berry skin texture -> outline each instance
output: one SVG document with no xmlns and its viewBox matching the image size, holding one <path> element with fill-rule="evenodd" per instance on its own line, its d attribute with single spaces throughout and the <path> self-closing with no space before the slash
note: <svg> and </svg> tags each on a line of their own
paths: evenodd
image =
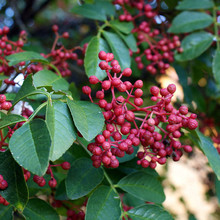
<svg viewBox="0 0 220 220">
<path fill-rule="evenodd" d="M 188 107 L 184 106 L 182 106 L 179 108 L 179 112 L 183 115 L 186 115 L 188 112 Z"/>
<path fill-rule="evenodd" d="M 71 166 L 69 162 L 63 162 L 61 165 L 62 169 L 67 170 L 68 170 L 72 167 Z"/>
<path fill-rule="evenodd" d="M 99 79 L 95 76 L 90 76 L 89 79 L 90 84 L 97 84 L 99 81 Z"/>
<path fill-rule="evenodd" d="M 158 95 L 160 90 L 159 89 L 158 87 L 154 86 L 153 85 L 150 89 L 150 91 L 153 96 L 157 96 Z"/>
<path fill-rule="evenodd" d="M 48 183 L 48 184 L 51 188 L 55 188 L 57 184 L 57 183 L 56 179 L 52 178 L 51 178 Z"/>
<path fill-rule="evenodd" d="M 99 67 L 103 70 L 107 70 L 108 68 L 108 63 L 104 61 L 102 61 L 99 63 Z"/>
<path fill-rule="evenodd" d="M 87 95 L 91 94 L 91 88 L 88 86 L 83 86 L 82 88 L 82 92 Z"/>
<path fill-rule="evenodd" d="M 100 60 L 106 60 L 107 56 L 106 57 L 106 52 L 102 51 L 100 51 L 98 55 Z"/>
<path fill-rule="evenodd" d="M 8 186 L 8 184 L 6 180 L 2 180 L 0 183 L 0 189 L 3 190 L 7 188 Z"/>
<path fill-rule="evenodd" d="M 122 76 L 130 77 L 132 73 L 132 70 L 129 68 L 125 68 L 122 73 L 124 75 Z"/>
<path fill-rule="evenodd" d="M 8 110 L 12 107 L 12 104 L 9 102 L 6 101 L 2 103 L 1 106 L 2 109 L 7 111 Z"/>
<path fill-rule="evenodd" d="M 143 86 L 143 80 L 138 80 L 133 84 L 128 80 L 123 83 L 123 76 L 129 77 L 132 72 L 130 68 L 126 68 L 122 72 L 118 70 L 118 60 L 110 60 L 111 55 L 106 54 L 106 61 L 102 61 L 108 68 L 99 67 L 106 72 L 108 79 L 103 81 L 94 76 L 89 78 L 91 84 L 101 83 L 101 90 L 96 92 L 96 97 L 98 101 L 93 101 L 90 91 L 89 96 L 90 101 L 97 104 L 103 109 L 103 113 L 106 127 L 104 131 L 95 137 L 95 141 L 87 146 L 87 149 L 93 154 L 91 158 L 93 162 L 93 166 L 97 168 L 102 165 L 107 168 L 118 168 L 119 162 L 115 157 L 123 157 L 127 154 L 133 154 L 135 147 L 143 146 L 143 152 L 138 152 L 138 159 L 137 164 L 143 167 L 148 167 L 155 169 L 158 163 L 162 165 L 166 163 L 167 157 L 171 157 L 174 161 L 178 161 L 182 155 L 182 151 L 188 153 L 192 151 L 191 146 L 183 144 L 177 139 L 184 135 L 181 131 L 182 127 L 191 129 L 195 129 L 198 125 L 195 114 L 188 115 L 188 108 L 185 106 L 181 106 L 178 111 L 170 102 L 176 90 L 176 86 L 172 83 L 166 88 L 159 89 L 156 85 L 149 88 L 152 95 L 152 101 L 157 102 L 151 106 L 141 107 L 144 103 L 142 97 L 145 92 L 141 89 Z M 112 93 L 112 99 L 107 102 L 104 98 L 106 93 Z M 116 88 L 121 94 L 115 93 Z M 159 133 L 156 128 L 159 128 Z M 108 62 L 112 64 L 109 66 Z M 164 125 L 163 129 L 160 127 Z"/>
<path fill-rule="evenodd" d="M 194 119 L 189 119 L 188 124 L 188 128 L 191 130 L 193 130 L 197 128 L 198 126 L 198 122 Z"/>
<path fill-rule="evenodd" d="M 170 84 L 170 86 L 169 84 L 167 88 L 168 92 L 170 92 L 171 94 L 175 93 L 176 89 L 176 86 L 174 84 Z"/>
<path fill-rule="evenodd" d="M 6 100 L 6 96 L 2 94 L 0 94 L 0 103 L 4 103 Z"/>
</svg>

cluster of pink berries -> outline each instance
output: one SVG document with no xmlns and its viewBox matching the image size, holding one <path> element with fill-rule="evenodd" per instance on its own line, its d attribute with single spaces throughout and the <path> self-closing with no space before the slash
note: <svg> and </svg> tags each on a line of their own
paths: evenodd
<svg viewBox="0 0 220 220">
<path fill-rule="evenodd" d="M 0 94 L 0 110 L 4 110 L 8 111 L 12 106 L 11 102 L 7 101 L 6 100 L 6 96 L 4 94 Z"/>
<path fill-rule="evenodd" d="M 170 65 L 168 65 L 174 61 L 174 49 L 181 53 L 183 51 L 181 47 L 181 43 L 178 36 L 173 36 L 172 38 L 163 30 L 156 29 L 155 26 L 156 23 L 155 18 L 161 18 L 157 10 L 153 10 L 149 4 L 145 4 L 144 0 L 132 1 L 134 0 L 116 0 L 112 3 L 118 4 L 122 7 L 123 13 L 119 17 L 120 22 L 132 22 L 134 25 L 134 29 L 131 31 L 137 35 L 137 41 L 138 51 L 135 53 L 139 55 L 135 57 L 135 60 L 139 69 L 145 69 L 152 75 L 156 74 L 158 70 L 164 75 L 166 69 L 168 69 Z M 139 11 L 133 15 L 129 12 L 129 9 L 135 9 Z M 144 64 L 144 58 L 150 63 L 146 67 Z M 143 43 L 147 43 L 149 47 L 143 46 Z M 163 22 L 164 29 L 168 24 L 164 23 Z M 140 23 L 140 17 L 143 20 Z M 134 54 L 130 51 L 131 56 Z"/>
<path fill-rule="evenodd" d="M 4 206 L 8 206 L 9 204 L 8 200 L 7 202 L 6 199 L 4 199 L 0 194 L 0 204 L 3 204 Z"/>
<path fill-rule="evenodd" d="M 53 25 L 52 28 L 52 29 L 56 36 L 50 53 L 46 55 L 42 55 L 46 58 L 50 58 L 52 59 L 51 63 L 57 67 L 63 77 L 70 76 L 71 74 L 71 70 L 69 69 L 69 65 L 67 62 L 68 60 L 72 61 L 76 61 L 77 65 L 82 66 L 83 64 L 83 60 L 88 44 L 84 44 L 83 48 L 79 46 L 70 49 L 66 49 L 63 44 L 58 47 L 59 43 L 58 45 L 57 43 L 60 38 L 68 39 L 69 37 L 69 33 L 67 32 L 65 32 L 61 35 L 59 35 L 58 31 L 59 29 L 57 25 Z M 79 58 L 79 56 L 76 52 L 76 51 L 80 51 L 81 55 L 81 58 Z"/>
<path fill-rule="evenodd" d="M 0 29 L 0 73 L 4 72 L 4 75 L 10 76 L 14 71 L 16 69 L 18 73 L 23 73 L 25 77 L 29 74 L 38 72 L 44 68 L 40 63 L 34 63 L 28 66 L 24 68 L 25 62 L 21 61 L 18 65 L 10 67 L 5 57 L 12 54 L 21 52 L 25 51 L 22 48 L 27 40 L 27 34 L 24 30 L 20 32 L 18 41 L 13 41 L 8 39 L 8 34 L 10 30 L 6 25 L 3 29 Z M 51 64 L 55 65 L 60 72 L 63 77 L 70 76 L 71 74 L 67 61 L 74 60 L 79 66 L 83 65 L 83 59 L 87 47 L 87 43 L 82 48 L 78 46 L 70 49 L 66 49 L 63 45 L 59 45 L 58 40 L 62 38 L 70 38 L 68 32 L 65 32 L 61 35 L 58 34 L 58 29 L 59 29 L 57 25 L 53 25 L 52 29 L 56 36 L 50 53 L 46 54 L 40 54 L 46 58 L 51 58 Z M 8 85 L 15 85 L 14 80 L 4 79 L 4 83 Z M 17 66 L 22 67 L 22 69 L 18 69 Z M 80 53 L 80 56 L 83 58 L 78 58 Z"/>
<path fill-rule="evenodd" d="M 0 175 L 0 190 L 4 190 L 8 187 L 8 183 L 7 182 L 3 177 L 4 176 Z M 0 194 L 0 204 L 3 204 L 4 206 L 8 206 L 9 204 Z"/>
<path fill-rule="evenodd" d="M 114 60 L 114 55 L 111 53 L 107 53 L 100 51 L 99 58 L 104 61 L 100 62 L 99 67 L 106 72 L 108 79 L 101 82 L 96 76 L 90 76 L 88 81 L 92 84 L 101 83 L 102 89 L 96 92 L 96 98 L 99 99 L 97 105 L 104 110 L 103 114 L 105 119 L 106 126 L 102 134 L 97 135 L 94 143 L 90 143 L 87 148 L 93 154 L 92 158 L 94 167 L 100 167 L 102 163 L 106 167 L 110 167 L 115 168 L 119 166 L 119 160 L 115 157 L 123 157 L 127 154 L 132 154 L 134 151 L 134 147 L 138 147 L 140 144 L 144 147 L 142 152 L 138 152 L 137 157 L 139 158 L 138 163 L 144 167 L 148 167 L 155 168 L 157 164 L 165 164 L 168 157 L 172 157 L 174 161 L 178 161 L 182 155 L 182 149 L 186 152 L 191 152 L 192 148 L 188 145 L 182 145 L 178 139 L 182 136 L 181 127 L 192 130 L 197 128 L 198 122 L 196 121 L 197 115 L 188 113 L 188 108 L 182 105 L 178 110 L 173 107 L 171 100 L 176 89 L 175 85 L 171 84 L 166 88 L 160 89 L 155 86 L 151 87 L 150 92 L 152 95 L 151 100 L 157 103 L 154 105 L 143 107 L 144 100 L 141 98 L 144 93 L 142 89 L 143 85 L 143 80 L 138 80 L 133 84 L 129 81 L 122 82 L 121 77 L 130 77 L 133 71 L 129 68 L 122 70 L 117 60 Z M 91 88 L 85 85 L 82 89 L 83 93 L 89 96 L 92 103 Z M 105 93 L 110 89 L 112 96 L 111 102 L 105 101 Z M 122 94 L 116 98 L 116 90 Z"/>
<path fill-rule="evenodd" d="M 67 220 L 84 220 L 85 218 L 85 214 L 83 210 L 82 212 L 82 210 L 78 212 L 78 213 L 71 209 L 67 210 Z"/>
<path fill-rule="evenodd" d="M 54 177 L 51 167 L 57 167 L 59 166 L 63 168 L 61 169 L 68 170 L 69 170 L 71 166 L 70 163 L 65 161 L 65 162 L 61 163 L 63 164 L 49 165 L 49 166 L 47 170 L 46 174 L 48 174 L 52 177 L 51 178 L 48 183 L 48 184 L 51 188 L 55 188 L 57 186 L 57 182 L 55 178 Z M 38 186 L 42 187 L 45 186 L 46 182 L 45 178 L 42 176 L 34 175 L 33 180 L 34 182 L 38 184 Z"/>
<path fill-rule="evenodd" d="M 4 176 L 0 175 L 0 190 L 3 190 L 7 188 L 8 187 L 8 183 L 7 182 L 3 177 Z"/>
</svg>

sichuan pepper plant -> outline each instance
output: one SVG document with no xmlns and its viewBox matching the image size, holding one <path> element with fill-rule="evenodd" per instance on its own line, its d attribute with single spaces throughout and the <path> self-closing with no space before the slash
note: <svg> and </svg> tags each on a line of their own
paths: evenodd
<svg viewBox="0 0 220 220">
<path fill-rule="evenodd" d="M 25 49 L 28 37 L 27 32 L 22 30 L 14 42 L 9 36 L 10 30 L 7 26 L 0 29 L 0 78 L 1 82 L 0 107 L 0 216 L 4 219 L 61 219 L 111 220 L 128 219 L 173 219 L 172 215 L 161 206 L 165 199 L 161 178 L 155 170 L 157 166 L 166 164 L 167 160 L 178 162 L 184 154 L 192 153 L 194 145 L 200 148 L 208 158 L 209 163 L 216 175 L 216 186 L 218 186 L 220 177 L 220 162 L 218 152 L 210 139 L 202 134 L 207 130 L 206 116 L 197 98 L 198 110 L 193 107 L 193 100 L 186 81 L 187 74 L 192 73 L 192 82 L 195 83 L 193 69 L 201 54 L 210 49 L 204 56 L 208 56 L 216 48 L 213 64 L 214 77 L 200 74 L 201 78 L 216 79 L 216 90 L 218 86 L 218 24 L 216 20 L 218 15 L 217 6 L 211 1 L 202 0 L 204 12 L 180 12 L 173 10 L 176 16 L 172 22 L 161 2 L 143 1 L 122 0 L 108 1 L 97 0 L 72 7 L 71 12 L 96 21 L 97 31 L 88 43 L 83 42 L 81 46 L 66 47 L 61 40 L 71 38 L 68 32 L 60 33 L 58 25 L 51 26 L 55 36 L 54 41 L 47 53 L 39 53 Z M 162 89 L 151 75 L 164 74 L 174 61 L 176 70 L 183 88 L 187 104 L 172 101 L 178 88 L 172 83 Z M 71 83 L 69 77 L 75 74 L 71 69 L 71 62 L 80 66 L 84 65 L 88 81 L 78 88 Z M 201 10 L 201 4 L 196 1 L 183 0 L 177 7 L 178 10 Z M 151 81 L 148 86 L 143 85 L 147 78 Z M 218 97 L 212 97 L 212 103 L 217 101 Z M 215 132 L 210 125 L 209 127 L 215 136 L 218 128 Z M 213 8 L 213 20 L 209 14 Z M 192 33 L 202 28 L 207 30 Z M 173 7 L 166 1 L 168 9 Z M 210 70 L 208 63 L 204 71 Z M 188 60 L 192 60 L 190 65 L 185 64 Z M 198 21 L 201 15 L 204 20 Z M 188 48 L 189 38 L 191 43 Z M 216 138 L 211 138 L 217 143 Z M 190 89 L 194 86 L 189 84 Z"/>
</svg>

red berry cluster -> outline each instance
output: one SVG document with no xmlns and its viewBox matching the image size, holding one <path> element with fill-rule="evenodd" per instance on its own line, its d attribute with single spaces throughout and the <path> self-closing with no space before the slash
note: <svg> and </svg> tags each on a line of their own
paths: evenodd
<svg viewBox="0 0 220 220">
<path fill-rule="evenodd" d="M 173 161 L 178 161 L 182 155 L 182 149 L 187 152 L 191 152 L 192 148 L 188 145 L 183 145 L 178 140 L 182 135 L 181 128 L 183 127 L 191 130 L 195 129 L 198 125 L 195 114 L 188 114 L 188 108 L 182 105 L 178 110 L 173 107 L 171 100 L 176 89 L 175 85 L 171 84 L 166 88 L 160 89 L 155 86 L 151 87 L 150 91 L 153 96 L 151 100 L 157 103 L 154 105 L 143 107 L 142 91 L 143 84 L 142 80 L 138 80 L 133 84 L 129 81 L 122 82 L 121 77 L 130 77 L 133 71 L 129 68 L 122 70 L 117 60 L 114 60 L 114 55 L 110 53 L 106 53 L 102 50 L 98 55 L 101 60 L 99 67 L 106 72 L 108 79 L 101 82 L 96 76 L 91 76 L 88 81 L 92 84 L 101 83 L 102 89 L 96 92 L 96 98 L 99 99 L 97 105 L 104 110 L 103 114 L 105 119 L 106 126 L 102 134 L 97 135 L 94 143 L 90 143 L 87 147 L 89 151 L 93 154 L 92 158 L 94 167 L 100 167 L 102 163 L 106 167 L 110 167 L 115 168 L 119 166 L 119 160 L 115 157 L 124 157 L 125 154 L 131 154 L 135 151 L 133 147 L 137 147 L 141 144 L 143 147 L 143 152 L 138 152 L 138 163 L 145 167 L 155 168 L 157 163 L 162 164 L 166 163 L 166 158 L 172 155 Z M 92 103 L 91 88 L 85 85 L 82 89 L 83 93 L 89 96 Z M 111 103 L 105 100 L 105 91 L 110 90 L 112 95 Z M 123 94 L 116 98 L 115 90 Z M 166 125 L 165 130 L 163 127 Z"/>
<path fill-rule="evenodd" d="M 8 206 L 9 204 L 8 200 L 7 202 L 0 194 L 0 204 L 3 204 L 4 206 Z"/>
<path fill-rule="evenodd" d="M 7 188 L 8 187 L 8 183 L 7 182 L 3 177 L 4 176 L 0 175 L 0 190 L 3 190 Z"/>
<path fill-rule="evenodd" d="M 26 40 L 27 35 L 25 31 L 21 31 L 19 37 L 19 41 L 13 41 L 8 39 L 9 27 L 3 27 L 3 29 L 0 29 L 0 73 L 5 73 L 3 74 L 9 76 L 16 70 L 17 73 L 23 73 L 25 77 L 29 74 L 37 72 L 45 68 L 42 64 L 38 63 L 39 64 L 33 63 L 27 67 L 24 68 L 25 62 L 21 62 L 15 66 L 9 67 L 8 63 L 5 57 L 12 54 L 21 52 L 25 51 L 22 48 L 27 39 Z M 62 38 L 69 38 L 68 32 L 65 32 L 61 35 L 58 34 L 58 26 L 54 25 L 52 28 L 56 36 L 50 53 L 46 54 L 40 54 L 46 58 L 50 58 L 52 59 L 50 63 L 56 66 L 56 67 L 60 72 L 63 77 L 70 76 L 71 72 L 69 68 L 68 60 L 70 61 L 75 60 L 78 66 L 83 65 L 83 58 L 87 47 L 87 43 L 82 48 L 78 46 L 70 49 L 66 49 L 63 45 L 59 45 L 58 40 Z M 4 79 L 4 83 L 8 85 L 14 85 L 16 84 L 13 79 Z M 79 54 L 81 58 L 79 58 Z M 17 67 L 23 67 L 22 68 Z"/>
<path fill-rule="evenodd" d="M 50 165 L 49 166 L 47 170 L 46 174 L 48 174 L 52 177 L 51 178 L 48 183 L 48 184 L 51 188 L 55 188 L 57 186 L 57 182 L 55 178 L 54 177 L 51 167 L 59 167 L 59 166 L 63 168 L 61 169 L 68 170 L 69 170 L 71 166 L 69 162 L 63 162 L 62 164 Z M 41 187 L 45 186 L 46 182 L 45 178 L 43 176 L 41 177 L 37 175 L 34 175 L 33 180 L 36 183 Z"/>
<path fill-rule="evenodd" d="M 56 36 L 50 53 L 46 55 L 44 55 L 44 57 L 49 58 L 49 57 L 53 59 L 52 60 L 51 63 L 55 65 L 59 70 L 61 74 L 63 77 L 70 76 L 71 74 L 71 70 L 69 69 L 69 65 L 67 62 L 67 60 L 74 61 L 76 61 L 77 65 L 82 66 L 83 64 L 83 60 L 88 44 L 84 44 L 83 48 L 82 48 L 79 46 L 70 49 L 66 49 L 63 45 L 59 46 L 59 48 L 57 43 L 60 38 L 68 39 L 69 37 L 69 33 L 67 32 L 65 32 L 61 35 L 59 35 L 58 31 L 59 29 L 57 25 L 53 25 L 52 28 L 52 29 Z M 75 52 L 77 51 L 81 51 L 81 57 L 83 58 L 79 58 L 79 55 Z M 58 47 L 57 49 L 55 48 Z"/>
<path fill-rule="evenodd" d="M 16 41 L 12 41 L 8 39 L 9 28 L 5 26 L 3 29 L 0 29 L 0 61 L 1 59 L 0 66 L 0 73 L 4 72 L 4 75 L 9 75 L 14 71 L 14 67 L 9 67 L 5 58 L 5 56 L 12 55 L 10 54 L 21 52 L 24 44 L 24 39 L 26 35 L 26 33 L 25 31 L 21 31 L 19 35 L 19 39 Z M 5 80 L 6 82 L 10 83 L 14 83 L 13 81 Z"/>
<path fill-rule="evenodd" d="M 31 173 L 27 170 L 23 168 L 24 178 L 26 182 L 27 182 L 31 175 Z"/>
<path fill-rule="evenodd" d="M 137 41 L 138 51 L 135 53 L 139 55 L 135 57 L 135 60 L 139 69 L 143 69 L 146 68 L 147 71 L 153 75 L 157 73 L 158 69 L 163 75 L 166 72 L 164 71 L 170 67 L 169 63 L 172 63 L 174 60 L 174 51 L 176 48 L 178 52 L 182 52 L 181 43 L 178 36 L 175 35 L 171 38 L 164 29 L 167 23 L 163 23 L 163 29 L 161 30 L 155 28 L 156 24 L 156 18 L 160 18 L 158 10 L 153 10 L 149 4 L 145 4 L 144 0 L 136 0 L 138 1 L 130 0 L 116 0 L 112 3 L 121 5 L 123 12 L 119 17 L 120 22 L 132 22 L 134 25 L 134 29 L 131 31 L 137 35 Z M 128 11 L 135 11 L 129 9 L 135 9 L 139 11 L 133 15 Z M 144 62 L 143 64 L 145 58 L 149 64 L 145 68 Z M 142 43 L 147 43 L 147 47 Z M 129 52 L 133 55 L 132 51 Z"/>
<path fill-rule="evenodd" d="M 85 214 L 83 210 L 82 212 L 82 210 L 77 213 L 77 212 L 71 209 L 67 210 L 67 217 L 68 215 L 67 220 L 84 220 L 85 218 Z"/>
<path fill-rule="evenodd" d="M 0 110 L 4 110 L 8 111 L 12 106 L 11 102 L 7 101 L 6 100 L 6 96 L 4 94 L 0 94 Z"/>
<path fill-rule="evenodd" d="M 4 176 L 0 175 L 0 190 L 4 190 L 8 187 L 8 183 L 7 182 L 3 177 Z M 2 204 L 6 206 L 10 205 L 9 204 L 0 194 L 0 204 Z"/>
</svg>

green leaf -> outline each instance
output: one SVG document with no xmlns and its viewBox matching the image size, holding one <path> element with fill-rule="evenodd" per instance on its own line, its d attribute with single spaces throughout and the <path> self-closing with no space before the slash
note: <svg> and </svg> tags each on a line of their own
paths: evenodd
<svg viewBox="0 0 220 220">
<path fill-rule="evenodd" d="M 141 205 L 146 204 L 144 200 L 141 200 L 134 196 L 128 193 L 124 193 L 123 199 L 123 203 L 127 205 L 128 206 L 132 207 L 136 207 Z"/>
<path fill-rule="evenodd" d="M 92 4 L 82 4 L 84 5 L 74 7 L 72 10 L 73 13 L 80 15 L 87 18 L 104 21 L 107 20 L 107 15 L 114 15 L 115 13 L 115 9 L 113 5 L 111 2 L 104 0 L 94 0 L 96 1 Z"/>
<path fill-rule="evenodd" d="M 21 127 L 15 131 L 11 138 L 9 142 L 9 147 L 12 154 L 15 160 L 23 167 L 33 173 L 37 175 L 42 176 L 46 171 L 48 166 L 51 141 L 50 135 L 46 124 L 43 120 L 37 119 L 27 123 L 26 123 Z"/>
<path fill-rule="evenodd" d="M 13 219 L 13 214 L 12 216 L 13 212 L 13 207 L 11 205 L 7 206 L 5 206 L 1 204 L 0 205 L 0 219 L 11 220 Z"/>
<path fill-rule="evenodd" d="M 69 162 L 72 163 L 76 160 L 82 157 L 86 157 L 90 158 L 90 156 L 89 155 L 81 145 L 81 144 L 78 145 L 74 143 L 71 147 L 71 148 L 68 149 L 63 156 L 63 158 L 64 160 Z M 77 137 L 77 141 L 78 143 L 78 139 Z"/>
<path fill-rule="evenodd" d="M 118 61 L 120 65 L 122 70 L 126 68 L 130 67 L 131 61 L 128 48 L 127 47 L 118 35 L 115 33 L 104 31 L 102 32 L 111 49 L 115 59 L 118 60 Z"/>
<path fill-rule="evenodd" d="M 213 145 L 213 144 L 212 140 L 208 137 L 204 136 L 198 129 L 192 134 L 188 136 L 198 145 L 198 146 L 204 153 L 207 157 L 210 165 L 213 170 L 215 173 L 219 181 L 220 179 L 220 157 L 216 149 Z M 196 138 L 197 135 L 197 139 L 194 138 Z M 196 140 L 196 142 L 194 141 Z"/>
<path fill-rule="evenodd" d="M 90 159 L 86 158 L 81 158 L 77 160 L 71 165 L 71 168 L 68 173 L 66 180 L 66 186 L 67 196 L 72 200 L 80 198 L 86 195 L 93 190 L 96 186 L 100 184 L 104 177 L 103 171 L 101 168 L 97 168 L 93 167 L 92 162 Z"/>
<path fill-rule="evenodd" d="M 71 82 L 69 86 L 68 92 L 69 90 L 71 93 L 71 97 L 72 95 L 73 99 L 79 100 L 80 98 L 80 93 L 77 88 L 74 82 Z M 85 63 L 85 60 L 84 61 Z"/>
<path fill-rule="evenodd" d="M 171 0 L 173 1 L 168 0 L 164 0 L 165 4 L 170 8 L 168 9 L 174 9 L 176 7 L 177 3 L 179 0 Z"/>
<path fill-rule="evenodd" d="M 0 88 L 2 85 L 2 83 L 4 79 L 8 78 L 8 76 L 0 75 Z M 0 73 L 1 75 L 1 71 Z"/>
<path fill-rule="evenodd" d="M 86 216 L 85 220 L 119 220 L 121 214 L 120 205 L 120 199 L 118 195 L 108 186 L 99 186 L 93 193 L 89 198 L 86 211 Z"/>
<path fill-rule="evenodd" d="M 162 220 L 173 220 L 173 217 L 165 210 L 161 206 L 149 204 L 145 204 L 145 205 L 140 206 L 132 209 L 127 212 L 128 214 L 132 219 L 133 220 L 157 220 L 155 219 Z"/>
<path fill-rule="evenodd" d="M 7 152 L 0 152 L 0 162 L 1 160 L 0 167 L 0 173 L 8 183 L 8 187 L 4 190 L 0 192 L 1 195 L 12 205 L 17 209 L 22 212 L 28 201 L 28 190 L 24 177 L 22 169 L 14 160 L 11 155 L 9 150 L 5 151 Z M 0 211 L 0 215 L 1 217 L 1 213 Z"/>
<path fill-rule="evenodd" d="M 102 131 L 104 124 L 104 118 L 100 108 L 96 105 L 93 103 L 88 102 L 84 101 L 79 101 L 69 100 L 68 98 L 67 103 L 69 108 L 71 112 L 73 120 L 78 131 L 82 134 L 85 139 L 89 141 L 93 139 L 98 133 Z"/>
<path fill-rule="evenodd" d="M 52 86 L 52 87 L 55 91 L 62 90 L 68 90 L 69 86 L 69 84 L 65 79 L 60 76 L 56 75 L 54 72 L 45 69 L 40 71 L 35 74 L 34 73 L 33 80 L 33 85 L 34 83 L 35 87 L 39 87 Z"/>
<path fill-rule="evenodd" d="M 56 190 L 55 199 L 58 200 L 68 200 L 68 195 L 67 197 L 66 190 L 65 179 L 61 181 L 58 186 Z"/>
<path fill-rule="evenodd" d="M 76 137 L 73 124 L 69 110 L 66 104 L 60 101 L 53 101 L 52 104 L 48 102 L 46 114 L 46 121 L 50 134 L 52 141 L 50 153 L 50 160 L 54 161 L 61 157 L 71 146 L 76 139 Z"/>
<path fill-rule="evenodd" d="M 26 220 L 58 220 L 60 219 L 57 213 L 48 203 L 43 200 L 36 198 L 34 198 L 29 200 L 27 205 L 23 212 L 23 213 L 26 218 Z"/>
<path fill-rule="evenodd" d="M 11 66 L 15 65 L 23 61 L 42 62 L 40 63 L 49 63 L 47 59 L 42 56 L 38 53 L 30 51 L 26 51 L 24 52 L 16 53 L 8 56 L 5 58 L 9 61 L 8 65 Z"/>
<path fill-rule="evenodd" d="M 125 35 L 124 35 L 119 32 L 118 35 L 119 33 L 119 35 L 128 47 L 129 48 L 134 52 L 136 52 L 138 50 L 137 45 L 136 39 L 135 38 L 133 34 Z"/>
<path fill-rule="evenodd" d="M 213 23 L 213 18 L 209 15 L 205 13 L 201 12 L 196 12 L 184 11 L 179 14 L 173 19 L 171 27 L 169 28 L 168 32 L 177 33 L 184 33 L 193 31 L 205 28 L 206 27 L 207 27 Z"/>
<path fill-rule="evenodd" d="M 192 0 L 194 1 L 190 0 L 182 0 L 184 1 L 179 1 L 177 6 L 176 9 L 179 10 L 187 10 L 204 9 L 208 9 L 214 7 L 214 4 L 212 0 Z"/>
<path fill-rule="evenodd" d="M 46 95 L 46 92 L 41 90 L 37 90 L 34 86 L 33 84 L 33 80 L 32 75 L 30 75 L 24 80 L 24 84 L 23 82 L 22 86 L 16 96 L 14 100 L 13 105 L 14 105 L 21 100 L 29 96 L 38 94 L 42 94 Z"/>
<path fill-rule="evenodd" d="M 215 179 L 215 189 L 218 200 L 219 204 L 220 204 L 220 179 L 219 181 L 216 177 Z"/>
<path fill-rule="evenodd" d="M 218 83 L 216 84 L 220 84 L 220 51 L 216 50 L 213 60 L 212 66 L 213 74 L 214 77 L 216 82 Z"/>
<path fill-rule="evenodd" d="M 8 78 L 8 76 L 2 75 L 0 75 L 0 80 L 4 80 L 4 79 Z"/>
<path fill-rule="evenodd" d="M 213 41 L 214 36 L 211 34 L 207 32 L 197 32 L 189 35 L 184 38 L 181 44 L 181 46 L 183 49 L 183 53 L 177 54 L 175 55 L 175 59 L 179 61 L 184 61 L 191 60 L 197 57 L 207 50 L 211 45 Z"/>
<path fill-rule="evenodd" d="M 84 63 L 86 73 L 88 77 L 94 75 L 100 80 L 102 80 L 107 76 L 105 71 L 100 69 L 99 64 L 101 61 L 98 56 L 99 52 L 101 51 L 110 52 L 110 50 L 105 40 L 97 36 L 96 36 L 94 37 L 93 37 L 89 43 L 89 44 L 86 51 Z"/>
<path fill-rule="evenodd" d="M 110 21 L 110 24 L 119 31 L 125 34 L 127 34 L 131 33 L 131 32 L 134 27 L 132 22 L 122 22 L 118 20 L 114 20 Z"/>
<path fill-rule="evenodd" d="M 4 128 L 5 127 L 10 126 L 19 122 L 26 121 L 27 119 L 22 116 L 14 114 L 11 114 L 7 115 L 1 112 L 0 113 L 0 129 Z"/>
<path fill-rule="evenodd" d="M 157 203 L 161 203 L 165 200 L 165 196 L 164 194 L 162 185 L 156 177 L 152 175 L 150 175 L 142 171 L 140 171 L 131 174 L 123 178 L 118 182 L 117 186 L 136 197 L 145 201 L 153 202 Z"/>
</svg>

